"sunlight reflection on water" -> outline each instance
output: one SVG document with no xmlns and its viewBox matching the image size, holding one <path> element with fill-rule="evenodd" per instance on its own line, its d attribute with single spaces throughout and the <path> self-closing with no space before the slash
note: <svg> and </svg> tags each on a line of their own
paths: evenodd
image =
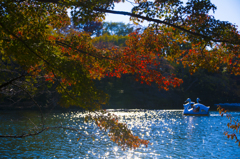
<svg viewBox="0 0 240 159">
<path fill-rule="evenodd" d="M 150 141 L 149 147 L 142 146 L 135 150 L 130 150 L 122 151 L 115 143 L 111 142 L 105 132 L 99 130 L 94 123 L 84 123 L 85 113 L 76 111 L 68 112 L 54 112 L 47 117 L 50 119 L 48 125 L 55 125 L 60 123 L 82 129 L 83 134 L 78 142 L 78 136 L 74 131 L 54 130 L 45 132 L 36 137 L 30 137 L 22 139 L 4 139 L 0 140 L 0 158 L 23 158 L 27 157 L 44 158 L 130 158 L 214 158 L 226 158 L 230 156 L 235 158 L 240 156 L 240 150 L 235 142 L 228 139 L 223 134 L 228 121 L 226 117 L 222 117 L 216 112 L 211 112 L 210 116 L 204 117 L 182 116 L 182 110 L 143 110 L 134 109 L 130 110 L 106 110 L 118 116 L 120 122 L 125 122 L 135 135 Z M 10 120 L 3 120 L 0 126 L 2 135 L 5 132 L 18 132 L 20 127 L 25 129 L 28 122 L 26 118 L 19 117 L 13 113 L 9 113 L 0 112 L 0 118 L 14 119 L 12 123 Z M 231 112 L 235 118 L 240 118 L 240 112 Z M 36 112 L 28 112 L 29 117 L 36 116 Z M 85 135 L 94 135 L 94 139 Z"/>
</svg>

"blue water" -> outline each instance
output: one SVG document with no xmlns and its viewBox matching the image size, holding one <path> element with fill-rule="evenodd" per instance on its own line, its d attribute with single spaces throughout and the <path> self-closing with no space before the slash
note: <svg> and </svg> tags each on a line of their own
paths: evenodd
<svg viewBox="0 0 240 159">
<path fill-rule="evenodd" d="M 84 123 L 83 119 L 85 115 L 83 112 L 75 111 L 69 112 L 57 111 L 45 114 L 47 122 L 46 125 L 52 126 L 56 125 L 71 126 L 80 129 L 82 134 L 80 135 L 73 131 L 59 129 L 49 130 L 37 136 L 19 139 L 5 138 L 0 138 L 0 158 L 240 158 L 240 148 L 235 141 L 227 138 L 223 133 L 227 128 L 228 118 L 219 116 L 218 112 L 210 112 L 210 116 L 204 117 L 183 116 L 182 111 L 158 110 L 136 110 L 123 111 L 119 110 L 107 110 L 119 116 L 121 122 L 125 122 L 135 135 L 137 135 L 141 138 L 149 140 L 151 144 L 147 148 L 144 146 L 134 150 L 123 150 L 114 143 L 110 141 L 106 133 L 101 131 L 92 123 Z M 0 111 L 0 134 L 13 134 L 25 132 L 30 128 L 40 123 L 39 113 L 35 111 Z M 230 112 L 235 119 L 240 119 L 240 112 Z M 80 137 L 79 141 L 76 140 Z"/>
</svg>

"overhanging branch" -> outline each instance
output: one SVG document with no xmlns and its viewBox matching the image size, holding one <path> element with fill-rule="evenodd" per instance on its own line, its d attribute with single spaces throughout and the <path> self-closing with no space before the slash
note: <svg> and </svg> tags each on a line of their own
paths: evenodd
<svg viewBox="0 0 240 159">
<path fill-rule="evenodd" d="M 190 34 L 194 36 L 201 37 L 206 40 L 210 40 L 214 42 L 221 42 L 234 44 L 239 45 L 239 42 L 232 42 L 228 40 L 225 40 L 215 39 L 211 37 L 200 33 L 194 32 L 190 30 L 185 29 L 185 28 L 168 22 L 158 19 L 151 18 L 144 16 L 139 15 L 129 12 L 122 11 L 118 11 L 101 8 L 94 7 L 93 10 L 94 11 L 105 13 L 116 14 L 120 15 L 124 15 L 132 17 L 134 17 L 149 21 L 149 22 L 153 22 L 157 23 L 162 24 L 173 27 L 176 29 L 183 31 Z M 60 0 L 37 0 L 40 2 L 47 3 L 51 3 L 60 4 Z M 81 2 L 77 2 L 75 5 L 78 6 L 83 6 L 85 5 Z M 69 6 L 70 4 L 66 4 Z M 62 1 L 61 4 L 63 3 Z M 71 4 L 72 5 L 73 5 L 75 4 Z"/>
<path fill-rule="evenodd" d="M 126 16 L 134 17 L 149 21 L 150 22 L 154 22 L 167 25 L 175 28 L 190 34 L 196 36 L 201 37 L 205 39 L 210 40 L 214 42 L 222 42 L 236 44 L 240 44 L 238 43 L 233 43 L 229 41 L 225 40 L 218 40 L 208 36 L 195 32 L 188 30 L 180 26 L 173 24 L 170 23 L 159 19 L 155 19 L 139 15 L 128 12 L 122 11 L 118 11 L 103 9 L 94 7 L 94 9 L 93 10 L 102 12 L 107 13 L 123 15 L 128 15 Z"/>
<path fill-rule="evenodd" d="M 14 78 L 7 82 L 2 84 L 1 86 L 0 84 L 0 89 L 7 86 L 8 85 L 13 84 L 11 83 L 27 75 L 29 73 L 23 73 L 23 74 L 15 78 Z"/>
<path fill-rule="evenodd" d="M 76 131 L 77 133 L 82 135 L 85 136 L 86 136 L 77 129 L 72 127 L 65 127 L 61 125 L 62 126 L 48 127 L 42 128 L 42 129 L 34 133 L 31 133 L 19 135 L 0 135 L 0 138 L 22 138 L 30 136 L 35 136 L 42 133 L 43 132 L 50 129 L 64 129 Z"/>
</svg>

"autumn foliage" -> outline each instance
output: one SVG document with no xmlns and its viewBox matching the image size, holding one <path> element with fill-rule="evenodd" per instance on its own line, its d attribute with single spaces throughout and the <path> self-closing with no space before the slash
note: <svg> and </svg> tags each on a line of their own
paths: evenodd
<svg viewBox="0 0 240 159">
<path fill-rule="evenodd" d="M 137 136 L 134 136 L 132 132 L 127 127 L 126 123 L 120 123 L 118 122 L 118 118 L 116 115 L 112 114 L 106 112 L 106 110 L 104 110 L 99 114 L 92 115 L 90 114 L 85 117 L 85 121 L 93 120 L 95 123 L 100 129 L 105 131 L 108 132 L 108 135 L 112 141 L 116 143 L 124 150 L 128 148 L 134 149 L 138 148 L 141 144 L 145 145 L 147 147 L 150 141 L 141 139 Z"/>
<path fill-rule="evenodd" d="M 106 77 L 116 77 L 120 78 L 123 74 L 133 74 L 136 80 L 143 84 L 150 85 L 154 83 L 158 88 L 167 90 L 171 87 L 178 87 L 184 82 L 171 72 L 162 72 L 162 59 L 175 63 L 182 63 L 185 67 L 189 67 L 192 74 L 200 68 L 204 68 L 210 71 L 222 71 L 223 69 L 236 75 L 240 75 L 240 35 L 236 26 L 230 23 L 217 20 L 212 16 L 208 15 L 209 10 L 214 10 L 217 8 L 209 1 L 201 1 L 191 0 L 184 6 L 181 1 L 177 0 L 163 1 L 157 1 L 135 0 L 138 5 L 132 8 L 132 13 L 113 11 L 114 3 L 121 1 L 102 0 L 96 1 L 76 1 L 68 0 L 64 1 L 56 0 L 40 0 L 36 1 L 30 0 L 2 0 L 0 3 L 0 47 L 1 57 L 4 62 L 17 64 L 25 73 L 21 77 L 26 75 L 32 79 L 40 79 L 44 78 L 47 83 L 56 84 L 56 90 L 61 96 L 60 104 L 65 107 L 73 106 L 78 106 L 86 110 L 99 110 L 103 104 L 106 104 L 109 98 L 107 94 L 95 87 L 94 80 L 100 80 Z M 94 37 L 91 37 L 88 33 L 79 31 L 71 27 L 72 22 L 76 25 L 93 21 L 99 22 L 104 19 L 105 13 L 128 15 L 134 23 L 140 23 L 144 19 L 154 23 L 142 32 L 137 30 L 131 33 L 123 47 L 99 48 L 94 45 Z M 102 129 L 109 130 L 110 138 L 115 142 L 124 148 L 129 147 L 135 148 L 142 144 L 147 145 L 148 142 L 132 135 L 125 125 L 118 122 L 116 117 L 105 116 L 103 114 L 93 118 L 98 126 Z M 14 80 L 5 81 L 1 78 L 1 87 L 12 84 Z M 71 9 L 71 19 L 68 15 L 68 9 Z M 191 47 L 185 48 L 181 47 L 187 44 Z"/>
<path fill-rule="evenodd" d="M 226 116 L 229 120 L 229 123 L 227 125 L 229 129 L 232 129 L 233 133 L 228 133 L 230 132 L 226 131 L 223 133 L 228 137 L 226 138 L 231 138 L 232 140 L 235 139 L 235 143 L 238 143 L 239 148 L 240 146 L 240 141 L 237 136 L 239 136 L 236 134 L 240 134 L 240 123 L 238 119 L 236 120 L 231 116 L 232 115 L 227 112 L 229 111 L 224 108 L 221 108 L 221 106 L 218 106 L 217 111 L 218 109 L 219 113 L 221 116 L 226 115 Z"/>
</svg>

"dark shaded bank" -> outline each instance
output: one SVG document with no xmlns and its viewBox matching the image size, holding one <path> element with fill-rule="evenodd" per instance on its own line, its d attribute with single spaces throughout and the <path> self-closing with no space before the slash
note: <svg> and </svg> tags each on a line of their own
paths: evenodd
<svg viewBox="0 0 240 159">
<path fill-rule="evenodd" d="M 133 76 L 126 75 L 121 78 L 106 78 L 99 81 L 95 81 L 98 88 L 103 90 L 110 95 L 109 104 L 103 107 L 107 109 L 143 109 L 183 109 L 183 105 L 187 98 L 191 98 L 192 101 L 196 102 L 197 97 L 201 99 L 201 103 L 205 105 L 210 106 L 210 110 L 217 110 L 217 107 L 213 104 L 220 103 L 240 103 L 240 99 L 237 94 L 235 94 L 231 91 L 228 90 L 231 88 L 222 87 L 220 83 L 215 78 L 211 79 L 208 83 L 203 81 L 200 79 L 196 80 L 193 76 L 191 80 L 186 80 L 180 87 L 176 88 L 172 88 L 168 91 L 160 90 L 154 85 L 149 86 L 145 84 L 141 84 L 135 81 Z M 190 83 L 196 84 L 190 87 L 189 88 Z M 211 87 L 207 86 L 211 84 Z"/>
<path fill-rule="evenodd" d="M 30 105 L 24 106 L 18 106 L 12 107 L 12 106 L 10 107 L 6 105 L 0 105 L 0 111 L 12 111 L 10 110 L 18 111 L 31 110 L 35 111 L 39 111 L 40 109 L 37 107 L 33 105 L 29 106 Z M 72 106 L 68 108 L 62 107 L 58 105 L 59 106 L 53 107 L 41 107 L 41 109 L 43 112 L 56 111 L 56 110 L 63 111 L 71 111 L 75 110 L 80 111 L 85 111 L 84 109 L 74 106 Z"/>
<path fill-rule="evenodd" d="M 125 75 L 120 78 L 105 78 L 99 81 L 95 81 L 98 88 L 106 92 L 110 97 L 109 103 L 107 105 L 103 105 L 103 109 L 183 109 L 183 105 L 187 98 L 191 98 L 191 100 L 195 102 L 197 97 L 201 99 L 201 103 L 205 105 L 210 106 L 210 110 L 217 110 L 216 103 L 240 103 L 239 90 L 240 81 L 235 76 L 235 79 L 227 78 L 224 79 L 224 76 L 213 74 L 202 73 L 199 75 L 185 75 L 181 77 L 184 82 L 180 87 L 176 88 L 172 88 L 168 91 L 163 90 L 159 90 L 155 84 L 150 86 L 145 84 L 141 84 L 135 81 L 134 76 L 129 75 Z M 63 108 L 58 105 L 60 95 L 55 95 L 49 96 L 43 95 L 36 98 L 35 99 L 42 108 L 47 110 L 52 109 L 73 109 L 82 110 L 81 108 L 72 106 L 69 108 Z M 14 104 L 10 102 L 0 102 L 0 110 L 27 109 L 40 109 L 29 99 Z M 227 109 L 234 111 L 239 111 L 239 107 L 224 107 Z M 186 73 L 180 72 L 183 74 L 188 74 Z"/>
<path fill-rule="evenodd" d="M 225 109 L 229 111 L 240 111 L 240 103 L 221 103 L 217 104 L 214 104 L 213 108 L 216 109 L 218 108 L 219 105 L 220 107 Z"/>
<path fill-rule="evenodd" d="M 143 103 L 136 103 L 139 105 L 129 105 L 134 102 L 132 101 L 116 101 L 110 100 L 111 104 L 112 103 L 116 105 L 112 105 L 108 104 L 104 106 L 103 105 L 103 109 L 110 109 L 121 110 L 125 110 L 125 111 L 134 109 L 145 110 L 162 110 L 166 109 L 169 110 L 173 109 L 175 110 L 177 109 L 182 110 L 183 108 L 181 104 L 177 105 L 161 105 L 160 101 L 159 104 L 158 108 L 154 106 L 154 101 L 151 102 L 143 101 Z M 8 110 L 10 111 L 12 110 L 17 111 L 32 110 L 39 111 L 39 108 L 33 105 L 25 105 L 25 106 L 20 103 L 21 104 L 16 106 L 0 105 L 0 111 L 4 111 Z M 55 112 L 56 110 L 63 111 L 85 111 L 85 110 L 76 106 L 72 106 L 68 108 L 62 107 L 58 105 L 54 107 L 42 107 L 41 110 L 46 111 L 46 112 L 54 110 Z M 240 111 L 240 106 L 228 105 L 222 104 L 221 107 L 227 109 L 225 110 L 234 111 Z M 212 111 L 216 111 L 219 104 L 215 104 L 210 106 L 210 110 Z M 126 105 L 121 105 L 123 103 Z"/>
<path fill-rule="evenodd" d="M 20 110 L 18 111 L 25 110 L 34 110 L 39 111 L 39 107 L 34 104 L 34 102 L 30 101 L 26 101 L 22 102 L 19 102 L 14 104 L 10 102 L 0 102 L 0 111 L 3 110 Z M 76 106 L 72 106 L 67 108 L 63 107 L 58 104 L 57 103 L 53 104 L 46 105 L 46 102 L 41 101 L 37 101 L 39 106 L 41 106 L 41 110 L 44 111 L 58 110 L 63 111 L 70 111 L 72 110 L 85 111 L 85 110 L 81 108 Z"/>
</svg>

